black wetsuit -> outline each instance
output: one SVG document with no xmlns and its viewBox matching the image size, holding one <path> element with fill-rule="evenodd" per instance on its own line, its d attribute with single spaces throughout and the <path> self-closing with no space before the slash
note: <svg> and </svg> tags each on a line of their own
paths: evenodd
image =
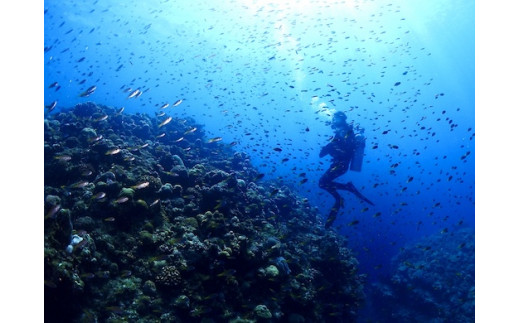
<svg viewBox="0 0 520 323">
<path fill-rule="evenodd" d="M 354 153 L 355 145 L 355 135 L 352 126 L 346 124 L 341 128 L 336 130 L 336 133 L 332 141 L 320 150 L 320 158 L 327 155 L 331 155 L 332 159 L 332 163 L 330 167 L 320 179 L 319 184 L 320 187 L 330 193 L 334 197 L 335 202 L 330 212 L 326 223 L 326 227 L 329 227 L 335 220 L 340 207 L 343 207 L 343 200 L 337 190 L 346 190 L 351 192 L 364 201 L 372 205 L 374 204 L 361 194 L 354 186 L 351 182 L 345 184 L 336 182 L 333 180 L 349 171 L 348 170 Z"/>
</svg>

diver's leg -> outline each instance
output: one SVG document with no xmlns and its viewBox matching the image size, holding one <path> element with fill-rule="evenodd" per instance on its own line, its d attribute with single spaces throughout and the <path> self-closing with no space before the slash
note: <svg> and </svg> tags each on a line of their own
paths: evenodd
<svg viewBox="0 0 520 323">
<path fill-rule="evenodd" d="M 339 201 L 341 197 L 337 191 L 337 183 L 332 180 L 340 176 L 346 172 L 342 164 L 337 163 L 333 163 L 329 168 L 322 176 L 319 180 L 319 187 L 325 190 L 334 197 L 335 201 Z"/>
<path fill-rule="evenodd" d="M 344 206 L 343 199 L 336 190 L 346 190 L 352 193 L 362 200 L 366 202 L 371 205 L 375 205 L 359 192 L 354 186 L 351 181 L 345 184 L 332 181 L 342 175 L 346 173 L 348 169 L 348 164 L 340 163 L 333 163 L 324 175 L 320 179 L 319 183 L 320 187 L 328 191 L 334 197 L 336 202 L 335 204 L 338 208 Z"/>
<path fill-rule="evenodd" d="M 335 198 L 335 202 L 329 213 L 329 215 L 325 224 L 325 228 L 329 228 L 335 220 L 336 218 L 340 208 L 344 206 L 344 199 L 336 192 L 338 196 L 339 197 Z"/>
<path fill-rule="evenodd" d="M 339 209 L 339 208 L 334 206 L 331 210 L 325 224 L 325 228 L 329 228 L 335 220 L 337 216 Z"/>
<path fill-rule="evenodd" d="M 325 225 L 326 229 L 330 227 L 336 218 L 340 207 L 342 207 L 344 203 L 344 199 L 340 195 L 335 188 L 336 184 L 333 180 L 342 174 L 341 172 L 341 168 L 334 164 L 325 172 L 325 174 L 319 179 L 319 187 L 325 190 L 334 197 L 335 202 L 330 212 Z"/>
<path fill-rule="evenodd" d="M 340 195 L 337 191 L 333 182 L 330 181 L 330 178 L 325 175 L 319 180 L 319 187 L 325 190 L 330 194 L 331 194 L 335 201 L 335 206 L 340 206 L 341 202 L 342 199 Z"/>
<path fill-rule="evenodd" d="M 346 173 L 348 169 L 348 165 L 341 163 L 333 163 L 330 167 L 319 180 L 319 187 L 329 192 L 334 198 L 336 202 L 343 200 L 337 191 L 337 189 L 341 189 L 341 185 L 345 185 L 333 181 L 340 176 Z M 342 202 L 340 206 L 344 206 Z"/>
</svg>

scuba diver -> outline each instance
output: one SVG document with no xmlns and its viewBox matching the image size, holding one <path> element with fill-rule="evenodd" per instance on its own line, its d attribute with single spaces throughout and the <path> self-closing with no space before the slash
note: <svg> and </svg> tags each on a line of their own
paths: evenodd
<svg viewBox="0 0 520 323">
<path fill-rule="evenodd" d="M 338 111 L 333 115 L 331 127 L 335 132 L 334 139 L 320 150 L 320 158 L 329 155 L 332 157 L 332 164 L 319 181 L 319 187 L 325 190 L 334 197 L 335 201 L 324 227 L 329 228 L 336 218 L 340 207 L 344 207 L 344 200 L 340 195 L 337 190 L 346 190 L 352 193 L 362 200 L 372 205 L 375 205 L 358 191 L 351 182 L 345 184 L 336 182 L 333 180 L 349 171 L 349 166 L 353 169 L 351 164 L 356 148 L 356 141 L 353 126 L 346 123 L 347 117 L 345 113 Z"/>
</svg>

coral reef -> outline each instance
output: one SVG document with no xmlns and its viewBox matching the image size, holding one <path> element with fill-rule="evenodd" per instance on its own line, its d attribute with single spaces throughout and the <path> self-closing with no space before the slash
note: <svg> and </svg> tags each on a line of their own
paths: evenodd
<svg viewBox="0 0 520 323">
<path fill-rule="evenodd" d="M 357 262 L 342 237 L 324 229 L 317 210 L 286 187 L 262 181 L 246 155 L 221 142 L 209 143 L 200 124 L 175 118 L 162 128 L 158 126 L 162 120 L 142 114 L 130 115 L 119 113 L 113 108 L 89 102 L 50 115 L 45 121 L 45 177 L 44 244 L 45 320 L 65 322 L 179 322 L 194 321 L 217 322 L 282 322 L 353 321 L 363 300 L 363 277 L 357 273 Z"/>
<path fill-rule="evenodd" d="M 425 238 L 413 245 L 402 249 L 399 255 L 394 258 L 394 269 L 389 281 L 375 284 L 371 289 L 371 298 L 374 306 L 380 309 L 387 319 L 379 319 L 380 322 L 474 322 L 475 318 L 475 236 L 474 231 L 467 229 L 463 229 L 450 233 L 446 233 Z"/>
</svg>

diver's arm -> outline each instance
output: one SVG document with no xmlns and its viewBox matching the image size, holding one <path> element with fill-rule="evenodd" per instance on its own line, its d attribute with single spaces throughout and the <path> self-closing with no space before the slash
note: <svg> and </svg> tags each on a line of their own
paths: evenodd
<svg viewBox="0 0 520 323">
<path fill-rule="evenodd" d="M 330 152 L 331 143 L 327 144 L 326 146 L 322 147 L 322 148 L 319 155 L 320 158 L 325 156 L 329 154 Z"/>
</svg>

